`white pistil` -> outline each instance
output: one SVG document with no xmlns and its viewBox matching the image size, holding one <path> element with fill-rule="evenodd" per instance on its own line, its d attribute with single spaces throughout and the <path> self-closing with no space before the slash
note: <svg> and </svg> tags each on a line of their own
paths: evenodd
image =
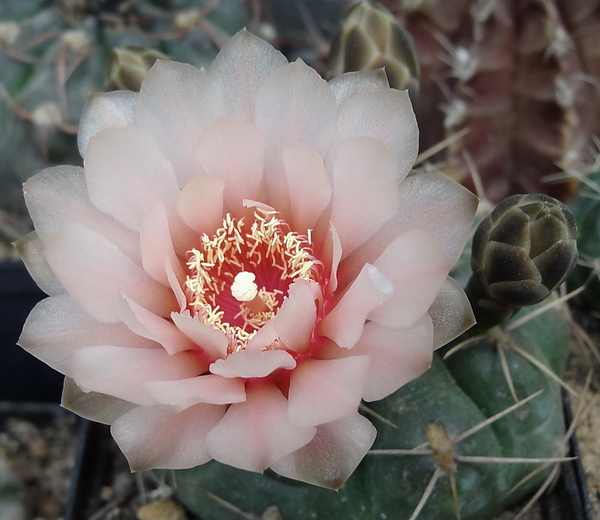
<svg viewBox="0 0 600 520">
<path fill-rule="evenodd" d="M 256 277 L 254 273 L 243 271 L 235 276 L 233 284 L 231 286 L 231 292 L 235 299 L 241 302 L 248 302 L 254 299 L 258 293 L 258 286 L 254 281 Z"/>
<path fill-rule="evenodd" d="M 286 222 L 276 218 L 277 212 L 256 208 L 253 223 L 249 227 L 243 218 L 237 220 L 227 213 L 222 225 L 212 237 L 202 235 L 198 249 L 190 249 L 187 264 L 189 271 L 186 281 L 186 294 L 191 310 L 203 322 L 223 332 L 229 340 L 229 352 L 245 349 L 249 341 L 257 331 L 276 314 L 284 295 L 285 289 L 296 277 L 320 282 L 321 263 L 315 260 L 311 247 L 313 230 L 308 230 L 308 238 L 292 232 Z M 277 287 L 276 279 L 280 279 L 282 288 L 272 287 L 258 287 L 253 269 L 260 269 L 272 270 L 270 276 Z M 228 305 L 228 311 L 221 310 L 219 305 L 220 299 L 228 290 L 239 303 L 239 313 L 234 306 Z"/>
</svg>

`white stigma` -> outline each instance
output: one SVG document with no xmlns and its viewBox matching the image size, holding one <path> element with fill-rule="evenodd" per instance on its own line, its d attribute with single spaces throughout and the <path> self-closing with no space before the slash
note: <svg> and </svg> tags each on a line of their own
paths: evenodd
<svg viewBox="0 0 600 520">
<path fill-rule="evenodd" d="M 243 271 L 235 276 L 233 284 L 231 286 L 231 292 L 235 299 L 241 302 L 246 302 L 251 301 L 258 295 L 258 286 L 254 281 L 256 277 L 254 273 Z"/>
</svg>

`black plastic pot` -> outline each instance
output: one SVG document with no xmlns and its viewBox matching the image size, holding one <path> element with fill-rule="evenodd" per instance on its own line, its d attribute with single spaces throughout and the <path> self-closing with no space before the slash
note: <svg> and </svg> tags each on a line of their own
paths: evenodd
<svg viewBox="0 0 600 520">
<path fill-rule="evenodd" d="M 574 434 L 569 441 L 569 451 L 568 456 L 576 458 L 572 461 L 563 464 L 561 470 L 561 476 L 554 491 L 546 496 L 541 500 L 543 520 L 594 520 L 586 479 L 586 475 L 582 465 L 577 439 Z M 566 425 L 570 424 L 574 418 L 567 393 L 563 389 L 563 407 Z"/>
<path fill-rule="evenodd" d="M 0 268 L 0 400 L 10 401 L 59 402 L 62 389 L 62 376 L 52 369 L 16 345 L 17 341 L 26 318 L 34 305 L 46 296 L 36 285 L 21 262 L 2 262 Z"/>
<path fill-rule="evenodd" d="M 69 492 L 63 520 L 87 520 L 93 512 L 97 511 L 102 489 L 111 460 L 110 442 L 113 442 L 107 426 L 82 419 L 76 450 L 75 464 L 72 475 L 72 483 Z"/>
</svg>

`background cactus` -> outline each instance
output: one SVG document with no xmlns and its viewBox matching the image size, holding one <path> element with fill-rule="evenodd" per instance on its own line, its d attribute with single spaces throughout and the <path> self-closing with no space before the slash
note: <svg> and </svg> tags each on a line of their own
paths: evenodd
<svg viewBox="0 0 600 520">
<path fill-rule="evenodd" d="M 421 149 L 425 150 L 451 135 L 469 130 L 436 159 L 444 161 L 443 172 L 473 187 L 469 170 L 469 158 L 481 176 L 487 197 L 496 202 L 509 194 L 544 192 L 561 199 L 573 196 L 577 183 L 573 178 L 550 184 L 545 179 L 563 168 L 578 168 L 591 161 L 591 138 L 598 129 L 598 82 L 600 78 L 597 38 L 600 21 L 599 3 L 595 1 L 545 0 L 381 0 L 397 17 L 414 39 L 421 68 L 420 95 L 415 107 L 421 130 Z"/>
<path fill-rule="evenodd" d="M 591 137 L 600 127 L 599 91 L 600 71 L 596 29 L 600 26 L 600 1 L 529 0 L 525 2 L 482 0 L 379 0 L 389 8 L 414 40 L 420 66 L 420 94 L 416 102 L 423 150 L 462 130 L 470 129 L 435 159 L 444 160 L 443 172 L 472 186 L 469 174 L 469 157 L 482 178 L 487 196 L 496 201 L 513 192 L 545 192 L 564 200 L 573 195 L 577 182 L 573 177 L 558 184 L 544 182 L 545 177 L 563 168 L 578 168 L 592 160 Z M 299 56 L 324 74 L 329 48 L 341 15 L 355 3 L 350 0 L 155 0 L 117 1 L 67 0 L 51 1 L 26 0 L 1 2 L 0 13 L 0 161 L 5 165 L 0 172 L 0 237 L 9 242 L 24 234 L 29 226 L 19 190 L 23 180 L 48 165 L 80 162 L 73 134 L 88 94 L 107 88 L 106 70 L 113 48 L 131 46 L 157 52 L 200 66 L 209 63 L 226 38 L 244 26 L 278 45 L 292 59 Z M 405 43 L 387 52 L 386 66 L 401 70 L 399 55 L 405 58 L 407 79 L 413 86 L 415 70 Z M 132 74 L 121 67 L 132 55 L 127 53 L 113 57 L 109 88 L 132 87 L 131 83 L 120 81 L 118 76 Z M 328 74 L 341 72 L 335 43 Z M 399 34 L 395 28 L 388 35 Z"/>
<path fill-rule="evenodd" d="M 581 254 L 580 264 L 576 268 L 570 280 L 571 287 L 575 288 L 586 285 L 582 296 L 584 300 L 595 312 L 597 316 L 600 311 L 600 171 L 596 171 L 586 177 L 570 206 L 577 223 L 579 232 L 578 241 Z"/>
<path fill-rule="evenodd" d="M 417 97 L 419 81 L 418 59 L 411 37 L 398 23 L 389 11 L 378 4 L 370 2 L 359 2 L 343 17 L 338 31 L 332 43 L 327 67 L 329 76 L 334 77 L 346 72 L 384 68 L 390 87 L 400 90 L 408 89 L 413 100 Z"/>
<path fill-rule="evenodd" d="M 76 142 L 77 125 L 84 106 L 90 96 L 99 91 L 135 86 L 135 79 L 159 57 L 166 56 L 198 66 L 208 65 L 226 40 L 244 26 L 252 26 L 253 7 L 245 0 L 221 0 L 217 2 L 206 0 L 154 0 L 122 1 L 64 0 L 56 1 L 17 0 L 0 2 L 0 165 L 0 240 L 9 243 L 26 233 L 30 225 L 22 199 L 22 182 L 45 167 L 60 164 L 81 164 Z M 133 51 L 123 46 L 137 47 L 138 62 L 132 59 Z M 110 62 L 110 75 L 106 77 Z"/>
</svg>

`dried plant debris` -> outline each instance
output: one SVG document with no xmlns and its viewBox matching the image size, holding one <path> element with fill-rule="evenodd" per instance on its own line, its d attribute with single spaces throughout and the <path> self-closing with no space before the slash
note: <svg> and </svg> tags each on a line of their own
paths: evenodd
<svg viewBox="0 0 600 520">
<path fill-rule="evenodd" d="M 598 347 L 600 343 L 600 335 L 597 331 L 588 335 L 578 324 L 574 324 L 577 341 L 577 349 L 570 358 L 566 374 L 566 379 L 578 392 L 582 397 L 573 404 L 579 409 L 576 432 L 581 458 L 581 462 L 586 474 L 590 503 L 592 510 L 590 518 L 600 518 L 600 438 L 598 434 L 600 430 L 600 360 L 598 356 Z M 590 383 L 586 389 L 584 383 L 588 373 L 590 378 Z"/>
<path fill-rule="evenodd" d="M 27 514 L 26 518 L 40 518 L 51 520 L 61 518 L 64 512 L 67 494 L 74 462 L 75 442 L 75 427 L 76 419 L 72 414 L 61 413 L 54 415 L 51 421 L 41 426 L 30 421 L 19 418 L 9 417 L 0 427 L 0 466 L 6 470 L 5 474 L 12 473 L 13 490 L 21 500 L 10 500 L 14 505 L 17 501 L 24 506 L 21 514 Z M 6 494 L 2 499 L 7 500 Z"/>
<path fill-rule="evenodd" d="M 577 429 L 577 433 L 581 452 L 582 464 L 586 472 L 591 506 L 593 511 L 592 518 L 600 518 L 600 437 L 597 435 L 600 430 L 600 394 L 597 390 L 589 399 L 586 410 L 581 419 Z"/>
<path fill-rule="evenodd" d="M 106 446 L 105 459 L 107 463 L 101 486 L 90 490 L 88 499 L 85 503 L 84 514 L 83 518 L 87 520 L 187 520 L 188 516 L 185 510 L 173 497 L 176 487 L 175 477 L 172 471 L 163 471 L 159 472 L 147 471 L 132 473 L 125 458 L 113 440 L 109 437 L 106 430 Z"/>
</svg>

